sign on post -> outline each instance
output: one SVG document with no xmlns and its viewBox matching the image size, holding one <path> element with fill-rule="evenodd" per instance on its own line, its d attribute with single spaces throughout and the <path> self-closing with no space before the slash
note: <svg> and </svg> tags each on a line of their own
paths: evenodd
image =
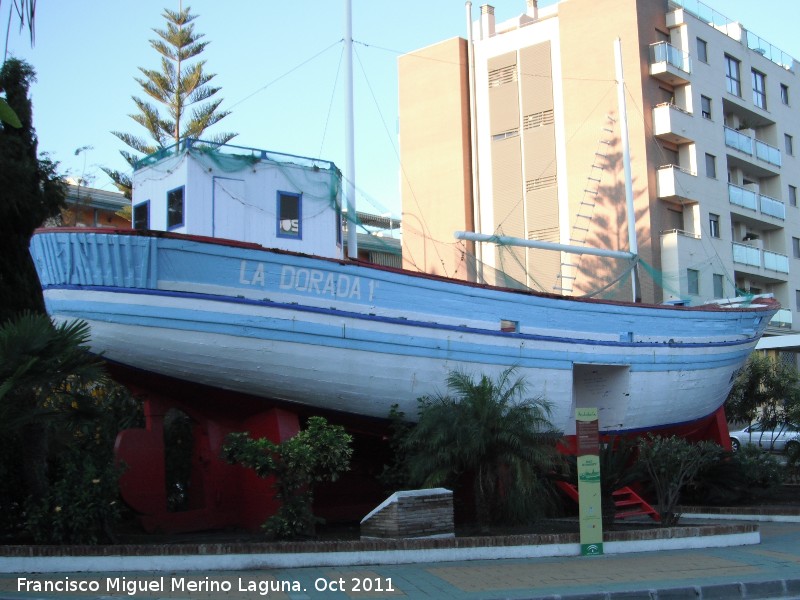
<svg viewBox="0 0 800 600">
<path fill-rule="evenodd" d="M 603 555 L 602 507 L 599 450 L 598 410 L 594 408 L 578 408 L 576 412 L 577 462 L 581 556 Z"/>
</svg>

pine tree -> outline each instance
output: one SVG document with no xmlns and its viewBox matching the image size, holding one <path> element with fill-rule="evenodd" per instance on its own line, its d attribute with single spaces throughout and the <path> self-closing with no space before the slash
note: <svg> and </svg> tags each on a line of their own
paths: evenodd
<svg viewBox="0 0 800 600">
<path fill-rule="evenodd" d="M 167 117 L 162 116 L 157 105 L 136 96 L 132 98 L 139 112 L 129 116 L 148 131 L 152 142 L 132 134 L 114 131 L 113 134 L 138 153 L 147 155 L 174 144 L 187 137 L 200 138 L 218 144 L 225 144 L 238 134 L 224 133 L 210 137 L 203 134 L 206 130 L 228 115 L 229 111 L 219 110 L 222 98 L 211 99 L 221 88 L 208 85 L 215 75 L 204 72 L 205 60 L 191 61 L 201 54 L 209 42 L 201 41 L 205 34 L 195 33 L 193 20 L 198 16 L 190 14 L 190 7 L 176 11 L 165 9 L 162 15 L 168 23 L 166 29 L 153 29 L 159 39 L 150 39 L 150 44 L 162 57 L 160 70 L 139 68 L 143 76 L 135 78 L 149 98 L 166 107 Z M 126 173 L 104 168 L 119 189 L 130 196 L 131 180 Z M 122 149 L 121 154 L 132 167 L 140 157 Z"/>
<path fill-rule="evenodd" d="M 65 183 L 57 173 L 57 164 L 44 157 L 37 157 L 37 137 L 32 121 L 32 111 L 29 89 L 36 76 L 33 68 L 24 61 L 9 58 L 0 69 L 0 93 L 5 93 L 8 104 L 20 121 L 20 128 L 0 122 L 0 324 L 27 310 L 44 314 L 45 309 L 42 291 L 29 250 L 30 239 L 34 231 L 48 218 L 58 214 L 65 197 Z"/>
</svg>

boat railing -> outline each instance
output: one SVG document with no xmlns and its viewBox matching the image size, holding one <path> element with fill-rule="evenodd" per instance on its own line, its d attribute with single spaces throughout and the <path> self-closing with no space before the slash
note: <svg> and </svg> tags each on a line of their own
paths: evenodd
<svg viewBox="0 0 800 600">
<path fill-rule="evenodd" d="M 326 170 L 338 170 L 334 163 L 330 161 L 248 147 L 210 141 L 194 138 L 184 138 L 176 143 L 161 149 L 137 161 L 133 170 L 137 170 L 149 166 L 171 156 L 177 156 L 191 150 L 196 150 L 202 152 L 215 152 L 226 155 L 255 160 L 297 165 Z"/>
</svg>

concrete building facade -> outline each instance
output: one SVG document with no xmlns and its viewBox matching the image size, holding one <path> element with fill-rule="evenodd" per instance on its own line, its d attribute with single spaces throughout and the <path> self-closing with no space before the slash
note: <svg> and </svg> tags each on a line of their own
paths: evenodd
<svg viewBox="0 0 800 600">
<path fill-rule="evenodd" d="M 631 182 L 639 256 L 637 295 L 644 302 L 681 301 L 695 303 L 752 292 L 774 294 L 784 308 L 773 321 L 773 330 L 789 332 L 800 323 L 800 215 L 796 197 L 800 181 L 800 86 L 797 60 L 699 0 L 603 0 L 602 19 L 593 0 L 564 0 L 541 9 L 534 0 L 520 1 L 521 15 L 502 23 L 496 22 L 493 8 L 485 4 L 469 27 L 472 40 L 454 38 L 400 57 L 400 152 L 402 164 L 403 250 L 405 266 L 466 278 L 474 277 L 463 257 L 474 249 L 453 240 L 453 231 L 461 230 L 625 251 L 629 249 L 619 91 L 614 45 L 620 39 L 630 158 Z M 620 277 L 612 297 L 631 299 L 630 265 L 620 260 L 540 250 L 500 249 L 482 243 L 476 252 L 483 263 L 506 271 L 529 286 L 546 292 L 578 295 L 594 292 Z"/>
</svg>

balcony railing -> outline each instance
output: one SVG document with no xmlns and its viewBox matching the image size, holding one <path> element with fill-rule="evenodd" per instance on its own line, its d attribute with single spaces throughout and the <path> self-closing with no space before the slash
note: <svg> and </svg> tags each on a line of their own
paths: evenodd
<svg viewBox="0 0 800 600">
<path fill-rule="evenodd" d="M 786 211 L 785 204 L 779 200 L 755 192 L 746 188 L 730 183 L 728 185 L 729 200 L 731 204 L 749 209 L 755 211 L 759 211 L 763 214 L 780 219 L 785 220 L 786 216 Z"/>
<path fill-rule="evenodd" d="M 760 140 L 755 139 L 735 129 L 725 126 L 724 128 L 725 144 L 729 147 L 751 156 L 755 155 L 760 160 L 778 167 L 782 166 L 782 157 L 780 149 Z"/>
<path fill-rule="evenodd" d="M 730 147 L 752 156 L 753 154 L 753 139 L 749 136 L 726 126 L 724 127 L 725 141 L 726 146 Z"/>
<path fill-rule="evenodd" d="M 752 266 L 760 268 L 762 264 L 761 259 L 761 250 L 756 247 L 733 242 L 733 261 L 736 263 Z"/>
<path fill-rule="evenodd" d="M 768 196 L 760 195 L 760 209 L 762 213 L 785 221 L 786 215 L 786 208 L 784 203 Z"/>
<path fill-rule="evenodd" d="M 699 0 L 668 0 L 671 7 L 680 8 L 719 31 L 740 42 L 744 32 L 746 39 L 747 47 L 762 55 L 773 62 L 788 70 L 793 70 L 794 61 L 793 57 L 751 32 L 742 28 L 740 24 L 726 17 Z"/>
<path fill-rule="evenodd" d="M 666 42 L 660 42 L 650 45 L 650 65 L 665 62 L 687 73 L 691 73 L 691 61 L 688 54 Z"/>
<path fill-rule="evenodd" d="M 734 242 L 732 245 L 733 253 L 733 262 L 736 263 L 781 273 L 789 274 L 789 261 L 788 256 L 769 251 L 762 250 L 754 246 Z"/>
<path fill-rule="evenodd" d="M 739 206 L 750 209 L 754 211 L 758 210 L 758 194 L 745 188 L 730 183 L 728 184 L 729 194 L 729 199 L 730 203 Z"/>
<path fill-rule="evenodd" d="M 791 328 L 792 322 L 792 313 L 791 309 L 782 308 L 776 313 L 770 321 L 769 325 L 774 327 L 787 328 Z"/>
<path fill-rule="evenodd" d="M 763 251 L 764 268 L 768 270 L 784 273 L 789 273 L 789 263 L 788 256 L 768 251 Z"/>
<path fill-rule="evenodd" d="M 759 140 L 755 140 L 756 155 L 759 159 L 779 167 L 782 165 L 782 158 L 780 150 L 777 148 Z"/>
</svg>

